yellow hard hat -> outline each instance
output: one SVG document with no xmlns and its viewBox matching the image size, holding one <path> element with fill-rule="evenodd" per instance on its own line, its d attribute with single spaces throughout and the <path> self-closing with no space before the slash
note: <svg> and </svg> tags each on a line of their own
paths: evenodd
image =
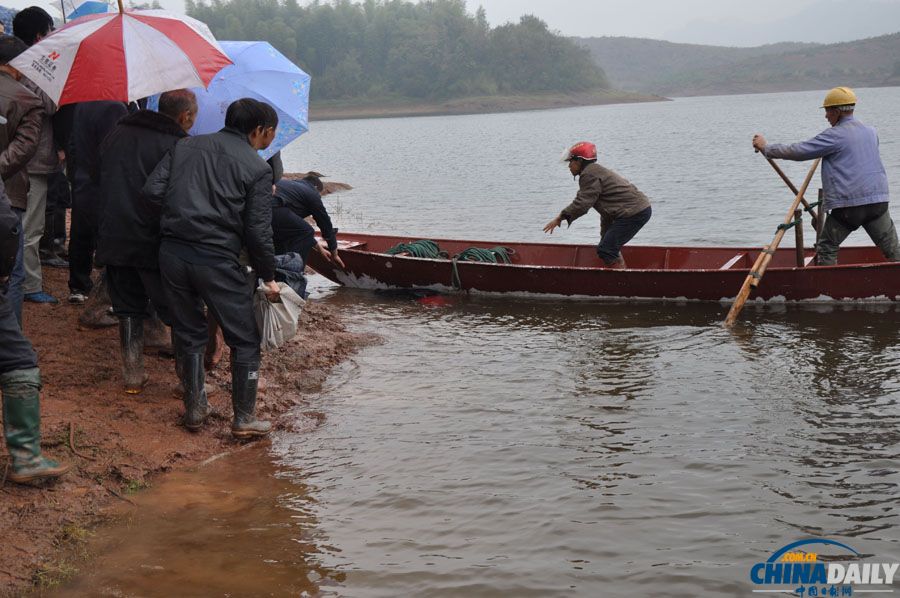
<svg viewBox="0 0 900 598">
<path fill-rule="evenodd" d="M 835 87 L 826 94 L 822 107 L 825 108 L 848 105 L 852 105 L 857 103 L 857 98 L 853 90 L 848 87 Z"/>
</svg>

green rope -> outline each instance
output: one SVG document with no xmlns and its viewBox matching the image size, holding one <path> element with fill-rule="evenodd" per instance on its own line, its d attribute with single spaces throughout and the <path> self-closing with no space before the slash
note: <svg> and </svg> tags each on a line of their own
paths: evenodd
<svg viewBox="0 0 900 598">
<path fill-rule="evenodd" d="M 516 253 L 512 249 L 500 246 L 489 249 L 473 247 L 471 247 L 458 254 L 452 258 L 452 276 L 451 283 L 453 288 L 458 289 L 462 289 L 461 281 L 458 270 L 458 261 L 464 261 L 490 263 L 499 263 L 510 264 L 511 260 L 510 255 Z"/>
<path fill-rule="evenodd" d="M 781 224 L 777 227 L 777 231 L 788 230 L 794 227 L 802 224 L 802 219 L 798 219 L 786 224 Z"/>
<path fill-rule="evenodd" d="M 499 246 L 489 249 L 472 247 L 465 250 L 456 256 L 456 259 L 460 261 L 471 261 L 493 263 L 511 264 L 510 254 L 512 250 L 508 248 Z"/>
<path fill-rule="evenodd" d="M 815 208 L 822 204 L 822 201 L 818 201 L 809 205 L 808 207 L 804 208 L 806 212 L 810 212 Z"/>
<path fill-rule="evenodd" d="M 434 241 L 428 240 L 421 240 L 408 243 L 401 243 L 387 250 L 385 253 L 389 255 L 396 255 L 400 253 L 408 253 L 411 257 L 435 259 L 449 257 L 447 253 L 441 251 L 438 245 Z"/>
</svg>

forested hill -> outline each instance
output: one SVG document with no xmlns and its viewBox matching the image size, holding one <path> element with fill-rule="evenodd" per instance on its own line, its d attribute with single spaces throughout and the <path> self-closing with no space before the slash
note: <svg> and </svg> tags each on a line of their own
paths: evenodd
<svg viewBox="0 0 900 598">
<path fill-rule="evenodd" d="M 609 88 L 602 69 L 571 40 L 550 32 L 542 20 L 526 16 L 517 23 L 490 28 L 483 10 L 470 15 L 463 0 L 437 0 L 415 3 L 406 0 L 313 2 L 301 7 L 296 0 L 213 0 L 209 2 L 186 0 L 187 13 L 209 25 L 218 40 L 266 40 L 313 76 L 312 98 L 335 100 L 409 99 L 431 101 L 474 96 L 509 95 L 551 92 L 580 92 Z"/>
<path fill-rule="evenodd" d="M 589 50 L 597 63 L 605 68 L 612 85 L 618 88 L 671 96 L 766 92 L 830 88 L 837 85 L 864 86 L 900 85 L 900 33 L 837 44 L 809 44 L 787 43 L 748 48 L 739 48 L 682 44 L 645 39 L 609 37 L 576 40 Z"/>
</svg>

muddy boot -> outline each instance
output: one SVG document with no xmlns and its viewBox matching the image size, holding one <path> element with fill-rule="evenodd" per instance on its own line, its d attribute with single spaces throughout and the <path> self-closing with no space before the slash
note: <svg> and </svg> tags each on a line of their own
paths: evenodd
<svg viewBox="0 0 900 598">
<path fill-rule="evenodd" d="M 12 462 L 11 470 L 8 475 L 8 479 L 17 483 L 28 483 L 54 479 L 64 474 L 71 468 L 67 465 L 61 465 L 42 456 L 40 445 L 40 425 L 39 392 L 41 387 L 40 372 L 38 368 L 16 370 L 0 375 L 0 389 L 2 389 L 2 407 L 4 432 L 8 449 Z"/>
<path fill-rule="evenodd" d="M 115 326 L 118 319 L 110 314 L 111 304 L 108 293 L 106 280 L 105 276 L 101 276 L 101 278 L 97 285 L 92 289 L 84 303 L 84 309 L 82 313 L 79 317 L 79 323 L 82 327 L 95 329 Z"/>
<path fill-rule="evenodd" d="M 123 360 L 123 374 L 125 393 L 130 394 L 140 394 L 149 379 L 144 370 L 143 353 L 144 338 L 143 329 L 143 320 L 139 318 L 124 318 L 119 318 L 120 343 Z"/>
<path fill-rule="evenodd" d="M 271 427 L 271 422 L 257 419 L 255 413 L 258 380 L 259 376 L 258 365 L 252 365 L 232 363 L 232 397 L 234 416 L 232 427 L 232 435 L 239 439 L 251 439 L 263 437 L 269 434 Z"/>
<path fill-rule="evenodd" d="M 165 325 L 159 317 L 155 310 L 153 310 L 150 317 L 144 323 L 144 346 L 147 348 L 156 348 L 160 357 L 170 358 L 174 357 L 174 350 L 171 338 L 171 332 L 169 327 Z"/>
<path fill-rule="evenodd" d="M 620 254 L 618 258 L 611 262 L 606 262 L 604 266 L 608 269 L 619 270 L 623 270 L 627 268 L 626 263 L 624 259 Z"/>
<path fill-rule="evenodd" d="M 171 344 L 175 362 L 175 366 L 178 384 L 172 388 L 172 395 L 178 399 L 183 399 L 185 392 L 183 370 L 183 360 L 175 339 L 173 332 L 171 335 Z M 203 387 L 207 397 L 217 393 L 218 387 L 213 384 L 205 382 Z"/>
<path fill-rule="evenodd" d="M 185 414 L 182 422 L 189 431 L 198 431 L 204 424 L 209 414 L 209 407 L 204 386 L 205 374 L 203 366 L 203 354 L 189 354 L 180 355 L 181 367 L 181 377 L 184 390 L 183 400 L 185 405 Z"/>
</svg>

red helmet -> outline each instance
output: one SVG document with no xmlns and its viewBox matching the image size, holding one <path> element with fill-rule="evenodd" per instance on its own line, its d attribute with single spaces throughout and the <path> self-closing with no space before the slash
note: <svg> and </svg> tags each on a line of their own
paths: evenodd
<svg viewBox="0 0 900 598">
<path fill-rule="evenodd" d="M 564 162 L 568 162 L 574 159 L 582 159 L 588 161 L 597 161 L 597 149 L 594 143 L 586 142 L 579 142 L 569 148 L 565 153 L 562 160 Z"/>
</svg>

